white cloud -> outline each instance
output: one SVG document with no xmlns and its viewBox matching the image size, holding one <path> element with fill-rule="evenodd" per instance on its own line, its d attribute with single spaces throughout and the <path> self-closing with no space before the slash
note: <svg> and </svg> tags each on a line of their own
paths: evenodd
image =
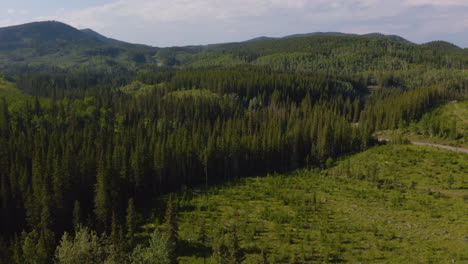
<svg viewBox="0 0 468 264">
<path fill-rule="evenodd" d="M 15 22 L 10 19 L 1 19 L 0 22 L 0 27 L 4 27 L 12 25 Z"/>
<path fill-rule="evenodd" d="M 406 3 L 410 5 L 425 5 L 444 6 L 468 6 L 468 1 L 466 0 L 406 0 Z"/>
<path fill-rule="evenodd" d="M 318 31 L 353 31 L 359 33 L 364 33 L 377 31 L 386 33 L 414 35 L 416 39 L 428 36 L 432 33 L 461 32 L 468 30 L 465 18 L 468 11 L 468 0 L 297 0 L 117 0 L 117 1 L 99 6 L 78 10 L 63 10 L 52 16 L 39 17 L 46 20 L 54 19 L 68 23 L 79 28 L 91 28 L 115 38 L 158 45 L 179 45 L 240 40 L 267 34 L 278 36 L 295 33 Z"/>
<path fill-rule="evenodd" d="M 7 13 L 11 15 L 15 13 L 15 10 L 13 9 L 7 9 Z"/>
<path fill-rule="evenodd" d="M 124 0 L 120 0 L 113 3 L 77 11 L 67 14 L 69 19 L 80 23 L 87 20 L 94 21 L 97 16 L 103 19 L 110 16 L 124 18 L 137 17 L 146 21 L 153 22 L 163 22 L 186 21 L 200 19 L 216 20 L 231 19 L 237 17 L 259 16 L 265 14 L 273 8 L 299 9 L 304 7 L 307 1 L 303 0 L 229 0 L 222 1 L 214 0 L 174 0 L 170 1 L 158 0 L 153 1 L 141 0 L 136 0 L 130 1 Z"/>
</svg>

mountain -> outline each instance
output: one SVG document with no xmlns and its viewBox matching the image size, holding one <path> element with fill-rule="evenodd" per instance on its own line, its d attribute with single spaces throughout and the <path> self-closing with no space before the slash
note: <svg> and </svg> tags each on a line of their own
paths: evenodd
<svg viewBox="0 0 468 264">
<path fill-rule="evenodd" d="M 348 36 L 360 36 L 356 34 L 352 34 L 337 32 L 314 32 L 314 33 L 296 34 L 283 37 L 283 39 L 292 38 L 298 38 L 307 37 L 320 36 L 339 37 Z"/>
<path fill-rule="evenodd" d="M 124 47 L 136 47 L 147 48 L 151 48 L 150 46 L 142 44 L 135 44 L 111 38 L 109 38 L 91 29 L 88 28 L 86 29 L 79 30 L 82 32 L 94 38 L 99 40 L 104 43 L 110 45 Z"/>
<path fill-rule="evenodd" d="M 80 30 L 60 22 L 54 21 L 47 21 L 45 22 L 37 22 L 14 26 L 0 28 L 0 71 L 13 71 L 26 68 L 33 69 L 56 68 L 60 70 L 75 69 L 104 69 L 120 67 L 123 68 L 136 68 L 140 64 L 151 62 L 155 62 L 153 56 L 159 49 L 147 46 L 132 44 L 108 38 L 90 29 Z"/>
<path fill-rule="evenodd" d="M 104 43 L 108 44 L 117 45 L 126 45 L 131 44 L 126 42 L 125 42 L 110 38 L 106 37 L 91 29 L 87 28 L 88 29 L 83 29 L 80 31 L 94 38 L 99 40 Z"/>
<path fill-rule="evenodd" d="M 364 35 L 346 33 L 338 32 L 312 32 L 314 33 L 295 34 L 282 37 L 278 38 L 264 36 L 248 40 L 243 42 L 253 42 L 273 40 L 284 39 L 296 38 L 317 37 L 359 37 L 376 38 L 387 39 L 389 40 L 409 43 L 411 42 L 399 36 L 395 35 L 387 35 L 380 33 L 376 33 L 362 34 Z"/>
<path fill-rule="evenodd" d="M 412 43 L 411 42 L 399 36 L 395 35 L 387 35 L 380 33 L 371 33 L 362 35 L 361 36 L 365 37 L 374 38 L 378 38 L 385 39 L 397 42 L 410 43 Z"/>
<path fill-rule="evenodd" d="M 95 38 L 83 33 L 76 29 L 63 23 L 52 21 L 46 22 L 35 22 L 17 26 L 13 26 L 4 28 L 0 28 L 0 51 L 14 51 L 20 49 L 33 49 L 40 55 L 56 52 L 58 50 L 63 48 L 75 46 L 86 47 L 97 46 L 104 43 Z"/>
<path fill-rule="evenodd" d="M 243 42 L 253 42 L 264 41 L 273 40 L 277 39 L 277 38 L 262 36 L 260 37 L 254 38 Z"/>
<path fill-rule="evenodd" d="M 280 38 L 261 37 L 242 42 L 230 43 L 193 47 L 178 47 L 161 49 L 156 56 L 162 64 L 194 67 L 257 66 L 270 68 L 285 71 L 302 71 L 307 72 L 328 71 L 332 70 L 339 74 L 381 70 L 406 70 L 417 64 L 429 67 L 440 67 L 450 61 L 450 65 L 463 65 L 468 63 L 468 58 L 464 56 L 456 56 L 462 52 L 453 52 L 457 48 L 447 44 L 440 44 L 419 45 L 411 42 L 399 36 L 374 33 L 359 35 L 335 32 L 317 32 L 313 33 L 292 35 Z M 445 62 L 440 61 L 440 56 L 447 56 Z"/>
<path fill-rule="evenodd" d="M 430 48 L 439 52 L 443 52 L 446 51 L 452 53 L 459 53 L 463 52 L 463 49 L 451 43 L 444 41 L 434 41 L 423 44 L 421 45 L 428 48 Z"/>
<path fill-rule="evenodd" d="M 200 46 L 194 46 L 159 48 L 125 42 L 107 37 L 91 29 L 80 30 L 57 21 L 47 21 L 0 28 L 0 72 L 21 72 L 25 70 L 41 71 L 48 70 L 60 71 L 69 70 L 137 70 L 149 64 L 184 67 L 205 67 L 247 65 L 271 67 L 277 69 L 311 71 L 323 70 L 332 65 L 341 65 L 343 71 L 367 71 L 379 67 L 390 70 L 407 69 L 409 63 L 427 64 L 435 62 L 428 56 L 466 54 L 466 50 L 462 50 L 454 45 L 446 42 L 435 42 L 419 45 L 413 43 L 399 36 L 376 33 L 361 35 L 336 32 L 319 32 L 291 35 L 279 38 L 263 36 L 242 42 L 223 43 Z M 412 59 L 417 57 L 418 61 Z"/>
</svg>

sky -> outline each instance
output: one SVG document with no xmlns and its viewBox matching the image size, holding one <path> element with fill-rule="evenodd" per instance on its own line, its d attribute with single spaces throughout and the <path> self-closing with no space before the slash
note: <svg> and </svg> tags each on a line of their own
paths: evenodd
<svg viewBox="0 0 468 264">
<path fill-rule="evenodd" d="M 423 43 L 435 40 L 444 40 L 468 49 L 468 0 L 78 0 L 74 1 L 54 0 L 0 0 L 0 27 L 36 21 L 57 20 L 81 29 L 90 28 L 106 36 L 129 42 L 146 44 L 160 47 L 192 45 L 241 41 L 261 36 L 278 37 L 299 33 L 322 32 L 330 31 L 362 34 L 374 32 L 399 35 L 416 43 Z"/>
</svg>

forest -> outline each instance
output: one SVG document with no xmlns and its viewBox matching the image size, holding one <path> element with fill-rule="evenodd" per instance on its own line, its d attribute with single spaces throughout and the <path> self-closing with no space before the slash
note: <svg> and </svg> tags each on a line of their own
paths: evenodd
<svg viewBox="0 0 468 264">
<path fill-rule="evenodd" d="M 200 51 L 190 47 L 155 51 L 161 62 L 163 57 L 166 65 L 146 63 L 138 66 L 88 70 L 77 69 L 23 68 L 13 67 L 0 77 L 0 263 L 179 263 L 187 253 L 187 242 L 178 231 L 178 211 L 183 211 L 184 196 L 211 190 L 222 184 L 240 182 L 244 178 L 306 169 L 330 171 L 342 157 L 365 151 L 379 144 L 374 132 L 395 129 L 413 129 L 415 123 L 429 118 L 426 114 L 451 100 L 466 100 L 468 95 L 468 55 L 463 50 L 437 43 L 421 45 L 381 38 L 359 37 L 319 37 L 311 37 L 261 41 L 210 47 Z M 207 244 L 207 232 L 202 230 L 198 252 L 215 263 L 245 263 L 238 236 L 245 231 L 228 224 L 217 236 L 217 243 Z M 160 224 L 147 235 L 141 235 L 146 219 L 154 219 Z M 329 262 L 340 262 L 340 253 L 329 251 Z M 267 251 L 261 251 L 262 260 L 247 263 L 268 263 Z M 457 133 L 456 127 L 446 126 L 444 134 Z M 205 224 L 198 222 L 192 226 L 196 230 L 207 228 Z M 275 254 L 277 263 L 288 262 Z M 305 260 L 288 263 L 310 263 Z"/>
</svg>

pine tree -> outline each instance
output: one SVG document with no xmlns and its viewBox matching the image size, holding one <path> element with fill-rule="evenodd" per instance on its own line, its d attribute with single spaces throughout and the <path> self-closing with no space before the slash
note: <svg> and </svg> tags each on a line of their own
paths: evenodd
<svg viewBox="0 0 468 264">
<path fill-rule="evenodd" d="M 166 232 L 170 235 L 169 236 L 170 243 L 174 245 L 176 250 L 170 255 L 171 264 L 177 264 L 178 262 L 176 253 L 178 246 L 178 228 L 176 220 L 176 212 L 174 206 L 173 200 L 171 195 L 168 200 L 166 210 L 164 222 Z"/>
<path fill-rule="evenodd" d="M 81 216 L 82 212 L 81 211 L 80 202 L 77 200 L 75 200 L 72 215 L 73 223 L 73 227 L 75 231 L 76 231 L 79 226 L 80 226 L 82 222 L 81 221 Z"/>
<path fill-rule="evenodd" d="M 229 254 L 230 264 L 241 264 L 245 260 L 244 253 L 240 246 L 240 239 L 238 234 L 236 225 L 233 225 L 229 228 L 228 237 Z"/>
<path fill-rule="evenodd" d="M 105 162 L 101 162 L 98 169 L 96 178 L 95 191 L 95 198 L 94 202 L 95 206 L 94 211 L 97 219 L 100 226 L 103 230 L 107 230 L 108 226 L 109 216 L 109 211 L 111 207 L 111 203 L 109 193 L 109 178 L 108 171 L 104 163 Z"/>
<path fill-rule="evenodd" d="M 221 264 L 231 264 L 230 259 L 230 253 L 228 245 L 226 243 L 226 239 L 224 235 L 223 235 L 214 243 L 213 248 L 213 254 L 211 258 L 212 263 Z"/>
<path fill-rule="evenodd" d="M 128 204 L 126 212 L 126 218 L 127 234 L 127 238 L 128 236 L 130 246 L 133 246 L 134 242 L 134 238 L 137 226 L 137 215 L 135 207 L 133 198 L 128 199 Z"/>
<path fill-rule="evenodd" d="M 265 249 L 262 249 L 261 252 L 261 256 L 259 264 L 270 264 L 270 262 L 268 258 L 268 255 Z"/>
</svg>

